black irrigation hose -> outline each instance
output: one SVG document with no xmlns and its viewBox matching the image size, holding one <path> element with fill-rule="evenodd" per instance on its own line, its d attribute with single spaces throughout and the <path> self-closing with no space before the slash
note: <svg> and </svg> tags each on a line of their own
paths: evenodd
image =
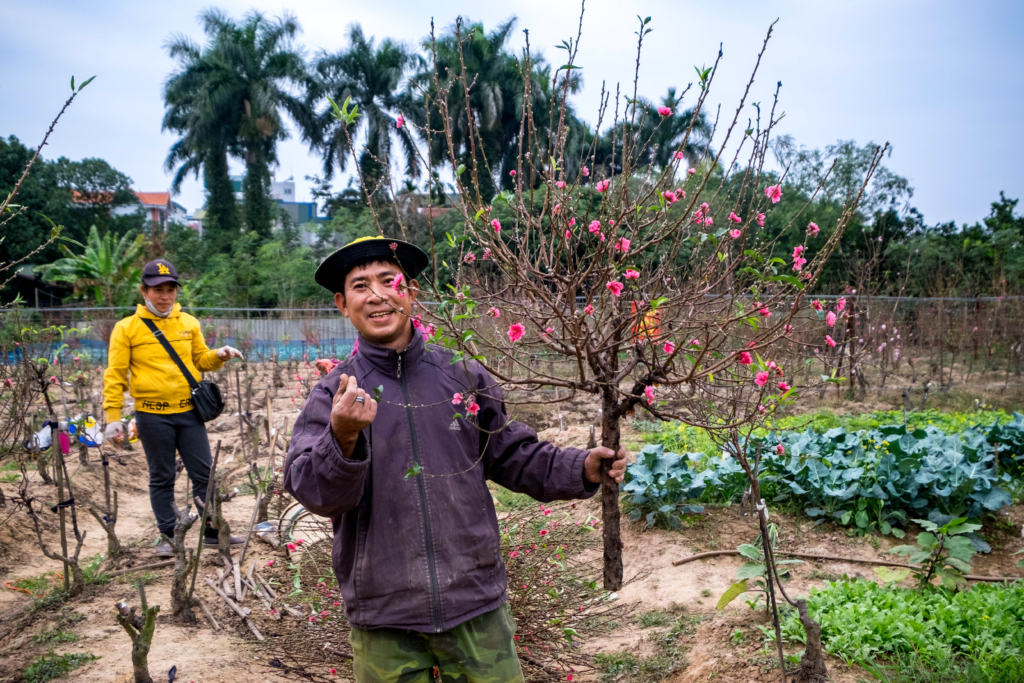
<svg viewBox="0 0 1024 683">
<path fill-rule="evenodd" d="M 854 558 L 817 554 L 777 551 L 773 551 L 777 554 L 808 559 L 826 560 L 868 564 L 902 568 L 919 569 L 919 566 L 886 561 Z M 738 550 L 720 550 L 701 553 L 672 562 L 672 566 L 679 566 L 690 562 L 715 556 L 732 555 L 740 555 Z M 965 579 L 973 581 L 992 582 L 1004 582 L 1024 580 L 1024 577 L 1003 576 L 999 577 L 976 575 L 964 575 Z"/>
</svg>

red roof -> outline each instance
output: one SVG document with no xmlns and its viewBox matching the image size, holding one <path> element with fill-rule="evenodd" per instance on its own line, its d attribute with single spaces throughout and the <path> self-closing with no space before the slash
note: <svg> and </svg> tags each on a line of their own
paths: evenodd
<svg viewBox="0 0 1024 683">
<path fill-rule="evenodd" d="M 140 192 L 136 191 L 134 193 L 143 205 L 152 205 L 165 207 L 170 203 L 171 197 L 169 192 Z"/>
</svg>

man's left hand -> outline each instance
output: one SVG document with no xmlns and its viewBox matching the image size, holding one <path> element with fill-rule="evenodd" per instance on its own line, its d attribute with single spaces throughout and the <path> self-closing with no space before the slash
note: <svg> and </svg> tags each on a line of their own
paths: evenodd
<svg viewBox="0 0 1024 683">
<path fill-rule="evenodd" d="M 588 482 L 601 483 L 601 463 L 603 459 L 615 458 L 612 462 L 609 476 L 618 483 L 622 482 L 627 464 L 625 447 L 620 446 L 617 453 L 606 447 L 601 446 L 590 450 L 584 462 L 584 476 Z"/>
</svg>

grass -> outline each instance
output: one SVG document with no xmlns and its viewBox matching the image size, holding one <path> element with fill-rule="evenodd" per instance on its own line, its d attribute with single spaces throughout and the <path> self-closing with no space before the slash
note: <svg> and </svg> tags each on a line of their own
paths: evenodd
<svg viewBox="0 0 1024 683">
<path fill-rule="evenodd" d="M 538 501 L 527 495 L 513 492 L 503 487 L 495 485 L 490 487 L 493 496 L 498 502 L 499 511 L 514 511 L 527 509 L 538 505 Z"/>
<path fill-rule="evenodd" d="M 672 616 L 664 612 L 657 610 L 642 613 L 638 618 L 638 623 L 642 628 L 659 627 L 663 627 L 671 625 L 674 620 Z"/>
<path fill-rule="evenodd" d="M 599 672 L 598 679 L 599 683 L 657 683 L 674 673 L 685 669 L 689 662 L 685 655 L 685 647 L 678 643 L 682 635 L 693 635 L 696 626 L 702 619 L 698 616 L 682 616 L 673 620 L 666 612 L 652 611 L 641 615 L 639 623 L 643 624 L 645 619 L 652 621 L 651 626 L 673 626 L 666 632 L 651 633 L 650 640 L 656 644 L 656 653 L 649 657 L 640 657 L 629 651 L 596 654 L 594 662 Z"/>
<path fill-rule="evenodd" d="M 26 683 L 42 683 L 58 678 L 66 678 L 70 672 L 91 661 L 98 659 L 94 654 L 86 652 L 84 653 L 71 653 L 60 655 L 51 654 L 36 660 L 24 671 L 23 676 Z"/>
<path fill-rule="evenodd" d="M 65 630 L 58 627 L 33 636 L 33 641 L 38 644 L 51 643 L 59 643 L 74 642 L 77 638 L 76 634 L 71 631 Z"/>
</svg>

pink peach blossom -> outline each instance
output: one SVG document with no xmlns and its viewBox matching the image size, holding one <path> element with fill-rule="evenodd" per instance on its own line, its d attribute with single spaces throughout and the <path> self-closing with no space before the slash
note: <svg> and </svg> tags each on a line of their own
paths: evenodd
<svg viewBox="0 0 1024 683">
<path fill-rule="evenodd" d="M 729 232 L 729 236 L 733 239 L 738 239 L 740 238 L 742 234 L 741 230 L 737 229 L 734 229 Z"/>
<path fill-rule="evenodd" d="M 760 387 L 765 385 L 769 378 L 769 373 L 765 371 L 761 371 L 756 374 L 755 380 L 755 384 Z"/>
<path fill-rule="evenodd" d="M 784 392 L 789 391 L 790 387 L 786 382 L 779 382 L 778 387 L 780 391 Z"/>
<path fill-rule="evenodd" d="M 610 184 L 610 179 L 600 180 L 597 184 L 596 182 L 595 188 L 597 192 L 603 192 L 607 190 Z"/>
<path fill-rule="evenodd" d="M 817 236 L 820 231 L 819 226 L 813 222 L 809 222 L 807 230 L 809 236 L 813 237 Z"/>
<path fill-rule="evenodd" d="M 511 342 L 517 342 L 525 335 L 525 326 L 521 323 L 513 323 L 508 330 L 508 336 Z"/>
<path fill-rule="evenodd" d="M 397 129 L 401 129 L 403 127 L 404 123 L 404 117 L 400 114 L 399 114 L 396 121 L 396 127 Z"/>
<path fill-rule="evenodd" d="M 679 151 L 678 151 L 674 154 L 674 158 L 677 160 L 681 160 L 685 157 L 684 156 L 683 152 Z"/>
<path fill-rule="evenodd" d="M 737 223 L 741 223 L 742 219 L 733 212 L 730 212 L 729 217 L 729 221 Z"/>
<path fill-rule="evenodd" d="M 609 281 L 606 285 L 607 289 L 609 289 L 613 295 L 617 297 L 620 296 L 624 286 L 623 284 L 617 281 Z"/>
<path fill-rule="evenodd" d="M 668 354 L 672 354 L 675 350 L 675 344 L 670 341 L 666 341 L 663 347 L 664 353 Z"/>
<path fill-rule="evenodd" d="M 592 305 L 587 305 L 584 310 L 585 314 L 589 315 L 593 314 L 594 309 Z"/>
<path fill-rule="evenodd" d="M 601 222 L 598 220 L 592 220 L 588 226 L 589 233 L 596 233 L 600 231 L 601 227 Z"/>
<path fill-rule="evenodd" d="M 461 393 L 455 392 L 451 401 L 452 405 L 460 405 L 463 400 L 463 396 Z"/>
<path fill-rule="evenodd" d="M 640 273 L 633 269 L 627 269 L 624 273 L 624 278 L 629 279 L 637 279 L 640 277 Z"/>
<path fill-rule="evenodd" d="M 845 309 L 847 301 L 846 301 L 845 297 L 841 297 L 837 302 L 836 309 L 838 312 L 842 312 Z"/>
<path fill-rule="evenodd" d="M 487 316 L 488 315 L 494 318 L 498 318 L 501 314 L 500 310 L 495 307 L 491 307 L 487 312 Z"/>
<path fill-rule="evenodd" d="M 655 400 L 654 387 L 649 385 L 645 387 L 644 392 L 649 402 L 653 402 Z"/>
<path fill-rule="evenodd" d="M 659 115 L 663 117 L 667 117 L 672 115 L 672 109 L 666 106 L 662 106 L 657 109 Z"/>
<path fill-rule="evenodd" d="M 476 400 L 471 399 L 472 402 L 467 405 L 466 408 L 467 412 L 473 415 L 477 415 L 479 411 L 480 407 L 475 401 Z"/>
<path fill-rule="evenodd" d="M 774 185 L 766 188 L 765 191 L 766 196 L 770 199 L 773 204 L 778 203 L 781 199 L 782 193 L 780 185 Z"/>
<path fill-rule="evenodd" d="M 751 365 L 753 361 L 750 353 L 745 351 L 738 353 L 738 360 L 739 364 L 744 365 Z"/>
<path fill-rule="evenodd" d="M 833 327 L 837 321 L 837 317 L 835 313 L 830 310 L 826 315 L 826 323 L 829 327 Z"/>
<path fill-rule="evenodd" d="M 765 222 L 766 217 L 765 214 L 761 213 L 757 215 L 757 222 L 759 226 L 763 227 Z"/>
<path fill-rule="evenodd" d="M 491 220 L 490 224 L 494 229 L 496 233 L 500 233 L 501 229 L 501 225 L 498 219 L 496 218 Z"/>
<path fill-rule="evenodd" d="M 828 335 L 826 335 L 825 340 L 827 345 L 831 347 L 835 347 L 836 343 L 834 339 L 833 339 Z"/>
<path fill-rule="evenodd" d="M 590 174 L 589 168 L 585 166 L 581 169 L 581 173 L 584 177 L 588 177 Z"/>
</svg>

